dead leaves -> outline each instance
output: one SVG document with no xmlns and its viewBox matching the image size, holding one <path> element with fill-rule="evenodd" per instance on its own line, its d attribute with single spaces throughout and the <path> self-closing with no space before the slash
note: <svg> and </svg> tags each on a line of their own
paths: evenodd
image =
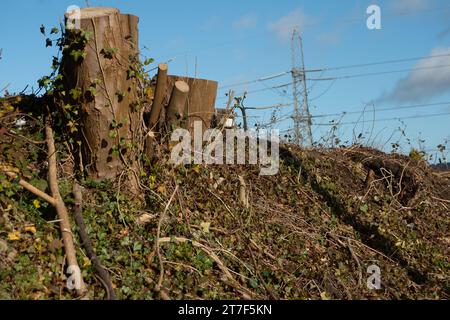
<svg viewBox="0 0 450 320">
<path fill-rule="evenodd" d="M 21 238 L 22 234 L 20 230 L 15 230 L 10 232 L 9 232 L 7 237 L 9 241 L 17 241 L 21 240 Z M 28 225 L 23 228 L 23 232 L 26 233 L 35 234 L 36 232 L 37 231 L 35 226 L 33 225 Z"/>
<path fill-rule="evenodd" d="M 11 241 L 16 241 L 20 240 L 21 233 L 20 232 L 20 231 L 15 230 L 17 231 L 15 231 L 8 233 L 8 240 Z"/>
<path fill-rule="evenodd" d="M 156 217 L 158 217 L 154 214 L 144 213 L 136 219 L 136 224 L 140 226 L 143 226 L 151 222 L 152 221 L 156 220 Z"/>
</svg>

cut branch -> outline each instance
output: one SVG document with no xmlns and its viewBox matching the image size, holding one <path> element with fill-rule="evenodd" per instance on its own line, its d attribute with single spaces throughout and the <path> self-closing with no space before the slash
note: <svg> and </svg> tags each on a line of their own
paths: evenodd
<svg viewBox="0 0 450 320">
<path fill-rule="evenodd" d="M 175 127 L 179 127 L 185 117 L 186 108 L 186 104 L 188 96 L 189 91 L 189 87 L 187 83 L 183 81 L 177 81 L 174 86 L 172 94 L 169 105 L 167 111 L 167 117 L 168 125 L 170 132 Z"/>
<path fill-rule="evenodd" d="M 159 119 L 163 104 L 163 102 L 167 87 L 167 78 L 168 64 L 159 64 L 158 69 L 157 81 L 154 99 L 151 111 L 150 118 L 148 125 L 148 128 L 153 131 Z"/>
<path fill-rule="evenodd" d="M 52 197 L 46 193 L 40 190 L 22 179 L 19 180 L 19 185 L 20 185 L 27 190 L 35 195 L 39 197 L 53 206 L 57 205 L 56 204 L 56 200 Z M 18 175 L 10 170 L 6 165 L 0 164 L 0 171 L 4 172 L 7 175 L 12 178 L 17 179 Z"/>
<path fill-rule="evenodd" d="M 60 220 L 60 228 L 64 245 L 65 251 L 67 257 L 68 265 L 80 270 L 76 257 L 76 253 L 73 240 L 73 236 L 71 229 L 70 222 L 66 206 L 65 205 L 60 194 L 57 177 L 57 169 L 56 152 L 53 135 L 53 130 L 48 124 L 45 128 L 48 151 L 49 156 L 48 161 L 49 165 L 48 176 L 49 186 L 51 191 L 52 197 L 55 201 L 54 206 Z M 80 277 L 79 281 L 80 285 L 76 290 L 77 296 L 84 296 L 86 289 L 82 276 L 80 271 L 79 275 Z"/>
<path fill-rule="evenodd" d="M 80 236 L 82 244 L 86 251 L 87 255 L 92 262 L 97 273 L 106 291 L 108 300 L 114 300 L 116 299 L 111 279 L 108 272 L 106 270 L 102 265 L 100 260 L 95 253 L 93 247 L 91 240 L 86 230 L 86 228 L 82 214 L 82 195 L 81 188 L 75 180 L 73 187 L 73 192 L 75 203 L 74 214 L 75 220 L 80 230 Z"/>
</svg>

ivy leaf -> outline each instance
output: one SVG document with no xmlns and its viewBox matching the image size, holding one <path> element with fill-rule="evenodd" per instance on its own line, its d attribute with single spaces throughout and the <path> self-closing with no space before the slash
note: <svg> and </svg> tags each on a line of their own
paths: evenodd
<svg viewBox="0 0 450 320">
<path fill-rule="evenodd" d="M 81 50 L 74 50 L 70 52 L 70 57 L 71 55 L 76 63 L 81 58 L 82 59 L 84 59 L 85 58 L 87 53 L 85 51 Z"/>
<path fill-rule="evenodd" d="M 45 35 L 45 26 L 43 25 L 41 25 L 40 30 L 41 34 Z"/>
<path fill-rule="evenodd" d="M 118 146 L 113 146 L 112 149 L 112 156 L 118 157 L 120 154 Z"/>
<path fill-rule="evenodd" d="M 117 93 L 116 91 L 117 98 L 118 96 L 118 101 L 119 103 L 123 101 L 123 100 L 126 95 L 127 94 L 119 91 Z"/>
<path fill-rule="evenodd" d="M 50 67 L 54 70 L 56 70 L 59 66 L 59 61 L 58 57 L 54 56 L 52 60 L 52 67 Z"/>
<path fill-rule="evenodd" d="M 79 100 L 77 99 L 81 96 L 81 92 L 82 93 L 80 88 L 74 88 L 76 89 L 71 89 L 70 92 L 71 97 L 75 100 Z"/>
<path fill-rule="evenodd" d="M 104 57 L 108 59 L 112 59 L 114 56 L 118 51 L 118 49 L 116 48 L 105 48 L 100 51 L 100 52 Z"/>
<path fill-rule="evenodd" d="M 44 87 L 48 86 L 51 82 L 51 79 L 47 76 L 46 76 L 42 77 L 42 78 L 38 80 L 38 83 L 40 87 Z"/>
<path fill-rule="evenodd" d="M 138 242 L 135 242 L 133 245 L 133 251 L 140 251 L 142 248 L 142 244 Z"/>
<path fill-rule="evenodd" d="M 153 63 L 154 61 L 154 59 L 152 58 L 148 58 L 144 61 L 144 65 L 147 66 Z"/>
<path fill-rule="evenodd" d="M 110 130 L 109 133 L 109 138 L 114 139 L 117 137 L 117 131 L 113 130 Z"/>
<path fill-rule="evenodd" d="M 97 94 L 96 87 L 92 86 L 91 85 L 88 89 L 88 91 L 92 94 L 90 95 L 95 96 Z"/>
<path fill-rule="evenodd" d="M 60 30 L 56 27 L 54 27 L 53 29 L 52 27 L 50 34 L 57 34 L 59 31 Z"/>
<path fill-rule="evenodd" d="M 202 222 L 200 225 L 200 226 L 202 229 L 204 233 L 209 233 L 210 231 L 210 224 L 212 223 L 208 222 Z"/>
<path fill-rule="evenodd" d="M 46 47 L 51 47 L 52 45 L 52 40 L 48 38 L 46 40 Z"/>
<path fill-rule="evenodd" d="M 48 185 L 47 181 L 43 179 L 33 178 L 35 179 L 30 180 L 30 183 L 37 188 L 42 191 L 45 191 L 47 189 Z"/>
<path fill-rule="evenodd" d="M 367 213 L 369 208 L 368 209 L 368 205 L 366 204 L 360 206 L 360 211 L 364 212 L 362 213 Z"/>
<path fill-rule="evenodd" d="M 86 42 L 88 42 L 91 38 L 93 36 L 93 32 L 87 31 L 82 31 L 81 34 L 82 39 Z"/>
</svg>

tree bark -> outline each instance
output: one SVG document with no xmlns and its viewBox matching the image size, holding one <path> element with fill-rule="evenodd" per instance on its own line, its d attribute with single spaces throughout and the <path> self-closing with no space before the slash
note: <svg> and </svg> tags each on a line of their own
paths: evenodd
<svg viewBox="0 0 450 320">
<path fill-rule="evenodd" d="M 187 83 L 189 87 L 189 92 L 186 104 L 187 114 L 186 112 L 187 121 L 185 128 L 193 132 L 194 121 L 202 121 L 204 130 L 210 128 L 215 112 L 215 103 L 217 94 L 218 84 L 216 81 L 202 79 L 173 76 L 168 76 L 168 94 L 170 95 L 171 89 L 177 81 L 183 81 Z"/>
<path fill-rule="evenodd" d="M 166 95 L 167 85 L 167 78 L 168 64 L 158 64 L 158 71 L 155 92 L 150 114 L 150 117 L 147 124 L 148 132 L 145 138 L 145 146 L 144 152 L 148 159 L 150 160 L 154 158 L 156 145 L 155 136 L 160 131 L 163 124 L 164 119 L 160 118 L 164 103 L 164 99 Z"/>
<path fill-rule="evenodd" d="M 163 101 L 166 93 L 167 85 L 167 72 L 168 68 L 167 64 L 159 64 L 158 69 L 157 81 L 154 99 L 153 101 L 148 127 L 150 130 L 155 131 L 155 127 L 160 117 L 161 112 L 163 105 Z"/>
<path fill-rule="evenodd" d="M 67 30 L 66 40 L 67 46 L 63 53 L 61 72 L 63 76 L 67 101 L 80 105 L 79 116 L 80 125 L 77 138 L 81 143 L 81 156 L 79 160 L 80 165 L 84 167 L 89 177 L 95 180 L 109 179 L 113 180 L 124 172 L 129 176 L 121 181 L 127 181 L 127 190 L 133 193 L 138 193 L 138 182 L 136 177 L 138 158 L 141 151 L 138 142 L 142 137 L 142 111 L 139 104 L 138 91 L 139 80 L 137 76 L 138 48 L 138 17 L 127 14 L 121 14 L 118 9 L 110 8 L 81 8 L 80 30 L 75 29 Z M 75 41 L 84 35 L 85 39 L 83 44 Z M 79 92 L 78 98 L 73 97 L 73 92 Z M 78 54 L 83 51 L 84 58 Z"/>
<path fill-rule="evenodd" d="M 57 173 L 57 169 L 56 150 L 53 135 L 53 131 L 48 124 L 45 128 L 49 157 L 48 158 L 48 177 L 49 185 L 52 197 L 54 200 L 54 206 L 60 220 L 60 228 L 61 232 L 68 264 L 69 267 L 75 267 L 80 270 L 77 260 L 71 227 L 68 212 L 63 200 L 61 197 L 58 184 Z M 75 288 L 78 296 L 83 296 L 86 292 L 86 287 L 80 271 L 79 278 L 79 283 L 80 287 Z"/>
<path fill-rule="evenodd" d="M 186 105 L 190 89 L 187 83 L 183 81 L 177 81 L 174 86 L 171 97 L 169 105 L 167 109 L 167 123 L 170 131 L 182 126 L 184 120 L 186 115 Z"/>
</svg>

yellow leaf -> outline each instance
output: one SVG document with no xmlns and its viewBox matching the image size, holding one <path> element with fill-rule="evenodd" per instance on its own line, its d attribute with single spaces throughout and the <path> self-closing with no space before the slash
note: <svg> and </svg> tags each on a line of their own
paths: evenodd
<svg viewBox="0 0 450 320">
<path fill-rule="evenodd" d="M 0 170 L 2 171 L 15 173 L 19 173 L 20 171 L 19 169 L 11 166 L 7 164 L 0 164 Z"/>
<path fill-rule="evenodd" d="M 87 257 L 83 257 L 83 267 L 87 267 L 91 265 L 91 262 L 89 258 Z"/>
<path fill-rule="evenodd" d="M 195 173 L 200 173 L 200 166 L 198 165 L 196 165 L 192 167 L 192 171 L 197 172 Z"/>
<path fill-rule="evenodd" d="M 157 192 L 163 194 L 165 194 L 166 189 L 164 185 L 160 185 L 157 189 Z"/>
<path fill-rule="evenodd" d="M 20 232 L 18 231 L 14 231 L 8 234 L 8 240 L 12 241 L 16 241 L 20 240 Z"/>
<path fill-rule="evenodd" d="M 322 300 L 330 300 L 330 298 L 327 293 L 327 291 L 326 293 L 325 291 L 320 294 Z"/>
<path fill-rule="evenodd" d="M 200 225 L 204 233 L 209 233 L 210 225 L 212 223 L 208 222 L 202 222 Z"/>
<path fill-rule="evenodd" d="M 36 232 L 36 227 L 34 226 L 27 226 L 24 228 L 25 232 L 29 232 L 35 234 Z"/>
<path fill-rule="evenodd" d="M 34 207 L 36 208 L 40 208 L 40 203 L 36 198 L 33 202 Z"/>
<path fill-rule="evenodd" d="M 153 89 L 150 87 L 146 90 L 146 94 L 148 99 L 152 99 L 154 95 L 153 93 Z"/>
</svg>

